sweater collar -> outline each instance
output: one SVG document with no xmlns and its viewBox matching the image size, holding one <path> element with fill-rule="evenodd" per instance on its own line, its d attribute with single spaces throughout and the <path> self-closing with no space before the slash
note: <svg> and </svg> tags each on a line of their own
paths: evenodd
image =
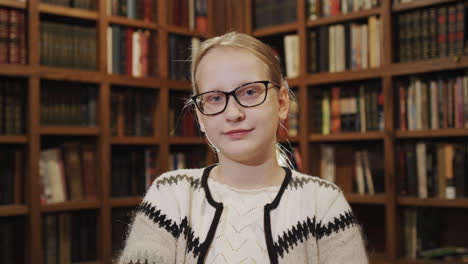
<svg viewBox="0 0 468 264">
<path fill-rule="evenodd" d="M 202 181 L 201 184 L 205 192 L 207 200 L 213 207 L 218 208 L 223 207 L 223 204 L 214 200 L 208 185 L 208 177 L 210 172 L 214 167 L 218 165 L 219 164 L 212 164 L 204 169 L 202 177 Z M 271 203 L 266 204 L 265 207 L 271 209 L 269 210 L 274 209 L 278 206 L 282 196 L 289 183 L 291 179 L 291 169 L 287 167 L 282 167 L 285 171 L 286 173 L 280 188 L 276 196 Z"/>
</svg>

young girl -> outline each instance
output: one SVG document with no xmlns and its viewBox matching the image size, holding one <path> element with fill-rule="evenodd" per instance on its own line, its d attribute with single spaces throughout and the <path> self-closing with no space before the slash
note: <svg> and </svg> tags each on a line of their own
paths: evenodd
<svg viewBox="0 0 468 264">
<path fill-rule="evenodd" d="M 340 189 L 332 183 L 280 166 L 276 135 L 281 121 L 287 118 L 289 103 L 289 88 L 281 72 L 280 63 L 271 48 L 254 38 L 244 34 L 233 32 L 204 41 L 192 62 L 192 83 L 194 95 L 191 99 L 195 106 L 199 125 L 217 154 L 219 162 L 205 168 L 178 170 L 165 173 L 155 180 L 138 208 L 123 251 L 119 259 L 120 264 L 151 263 L 299 263 L 368 263 L 359 227 Z"/>
</svg>

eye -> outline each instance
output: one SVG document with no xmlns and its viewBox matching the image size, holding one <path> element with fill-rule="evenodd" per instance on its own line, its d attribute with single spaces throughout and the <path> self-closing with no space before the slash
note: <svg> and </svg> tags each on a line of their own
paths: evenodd
<svg viewBox="0 0 468 264">
<path fill-rule="evenodd" d="M 222 102 L 224 101 L 224 96 L 221 94 L 209 94 L 204 97 L 204 102 L 207 103 L 212 103 L 210 104 Z"/>
<path fill-rule="evenodd" d="M 244 87 L 240 88 L 237 92 L 237 95 L 243 98 L 250 98 L 258 96 L 262 91 L 262 87 L 258 85 L 251 85 Z"/>
</svg>

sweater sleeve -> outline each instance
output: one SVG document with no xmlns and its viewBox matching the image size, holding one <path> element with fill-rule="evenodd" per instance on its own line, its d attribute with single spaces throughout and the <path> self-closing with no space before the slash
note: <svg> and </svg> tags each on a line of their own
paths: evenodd
<svg viewBox="0 0 468 264">
<path fill-rule="evenodd" d="M 171 190 L 159 188 L 156 180 L 149 189 L 142 202 L 137 208 L 134 219 L 130 227 L 124 248 L 119 257 L 117 263 L 120 264 L 132 264 L 139 263 L 158 264 L 175 263 L 177 238 L 179 234 L 179 225 L 180 213 L 178 209 L 177 202 Z"/>
<path fill-rule="evenodd" d="M 318 233 L 318 241 L 319 263 L 324 264 L 339 264 L 343 263 L 352 264 L 367 264 L 368 260 L 366 254 L 359 224 L 353 214 L 349 205 L 341 191 L 334 191 L 331 199 L 324 203 L 323 214 L 319 218 L 317 229 Z"/>
</svg>

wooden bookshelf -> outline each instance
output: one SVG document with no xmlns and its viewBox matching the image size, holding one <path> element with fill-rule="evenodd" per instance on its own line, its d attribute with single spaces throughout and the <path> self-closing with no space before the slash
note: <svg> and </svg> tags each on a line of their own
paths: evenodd
<svg viewBox="0 0 468 264">
<path fill-rule="evenodd" d="M 26 7 L 26 2 L 22 2 L 13 0 L 0 0 L 0 6 L 5 7 L 9 7 L 19 9 L 25 9 Z"/>
<path fill-rule="evenodd" d="M 82 9 L 68 7 L 58 6 L 50 4 L 46 4 L 42 3 L 40 4 L 39 5 L 39 10 L 41 14 L 48 14 L 61 16 L 66 17 L 76 18 L 86 20 L 97 21 L 98 19 L 98 13 L 95 11 L 86 10 Z"/>
<path fill-rule="evenodd" d="M 0 145 L 19 145 L 25 152 L 24 165 L 26 173 L 21 181 L 23 185 L 23 204 L 5 205 L 0 206 L 0 217 L 11 218 L 19 217 L 25 220 L 23 230 L 28 230 L 23 252 L 26 259 L 21 264 L 43 264 L 44 254 L 43 244 L 45 233 L 43 229 L 44 215 L 48 214 L 90 211 L 96 215 L 96 228 L 97 260 L 81 262 L 91 264 L 111 264 L 115 257 L 112 253 L 112 208 L 134 208 L 141 202 L 142 196 L 112 197 L 112 179 L 111 170 L 112 154 L 114 149 L 150 149 L 155 151 L 156 176 L 167 171 L 171 145 L 181 149 L 195 145 L 199 148 L 208 148 L 203 137 L 185 137 L 171 138 L 168 127 L 169 97 L 171 91 L 191 91 L 190 81 L 169 80 L 168 43 L 168 35 L 173 34 L 190 37 L 207 38 L 213 36 L 213 28 L 216 23 L 214 13 L 216 1 L 208 0 L 208 33 L 202 33 L 183 27 L 175 26 L 169 23 L 167 11 L 170 1 L 154 0 L 154 21 L 109 15 L 108 0 L 96 0 L 96 10 L 90 10 L 43 3 L 39 0 L 28 0 L 24 2 L 11 0 L 0 0 L 0 8 L 8 8 L 24 12 L 26 30 L 25 34 L 27 55 L 26 64 L 0 64 L 0 78 L 13 78 L 24 80 L 27 92 L 25 108 L 25 132 L 21 135 L 0 135 Z M 69 200 L 59 203 L 41 204 L 41 178 L 39 174 L 40 152 L 45 148 L 69 141 L 84 141 L 95 149 L 94 153 L 97 200 Z M 83 25 L 96 29 L 96 68 L 89 70 L 41 65 L 40 59 L 41 25 L 43 21 Z M 45 81 L 62 81 L 67 84 L 86 84 L 96 89 L 96 126 L 41 125 L 41 86 Z M 138 77 L 108 73 L 108 46 L 111 42 L 107 39 L 108 28 L 113 25 L 151 31 L 157 43 L 149 48 L 155 49 L 155 74 L 148 72 L 148 77 Z M 144 137 L 111 137 L 111 94 L 115 87 L 145 88 L 154 90 L 154 110 L 152 124 L 152 136 Z M 207 162 L 215 161 L 212 156 Z"/>
<path fill-rule="evenodd" d="M 380 1 L 380 6 L 370 9 L 351 12 L 334 16 L 309 19 L 308 12 L 308 0 L 297 0 L 297 22 L 256 29 L 255 24 L 255 0 L 246 0 L 244 11 L 245 32 L 267 41 L 272 39 L 276 48 L 282 37 L 289 34 L 297 34 L 299 38 L 299 76 L 294 81 L 300 104 L 300 132 L 294 144 L 298 145 L 305 165 L 304 172 L 316 176 L 320 171 L 320 146 L 323 144 L 336 146 L 338 152 L 343 145 L 343 150 L 348 149 L 375 148 L 381 150 L 384 167 L 385 193 L 374 195 L 360 195 L 349 192 L 349 185 L 345 186 L 345 195 L 352 207 L 359 207 L 359 210 L 369 210 L 369 215 L 377 207 L 383 208 L 384 215 L 374 216 L 383 220 L 381 228 L 374 228 L 371 232 L 379 232 L 378 241 L 366 241 L 370 244 L 374 242 L 378 245 L 378 251 L 369 252 L 370 263 L 433 264 L 448 264 L 457 262 L 431 261 L 403 259 L 403 247 L 404 241 L 401 218 L 406 207 L 435 207 L 450 210 L 465 216 L 468 203 L 467 198 L 447 199 L 430 198 L 426 199 L 399 196 L 397 188 L 399 182 L 396 155 L 396 147 L 404 142 L 417 140 L 430 141 L 451 140 L 457 142 L 468 139 L 468 128 L 454 128 L 431 130 L 401 131 L 399 127 L 398 90 L 394 87 L 398 79 L 407 78 L 414 75 L 452 72 L 461 72 L 468 67 L 467 55 L 450 56 L 402 63 L 396 61 L 397 46 L 396 33 L 399 29 L 395 19 L 400 13 L 458 2 L 463 2 L 466 10 L 466 2 L 451 0 L 416 0 L 406 3 L 399 3 L 399 1 Z M 340 72 L 328 72 L 310 73 L 308 68 L 309 50 L 309 32 L 320 27 L 366 21 L 371 16 L 381 17 L 382 29 L 381 63 L 379 67 L 354 70 L 347 69 Z M 343 87 L 347 84 L 365 83 L 371 81 L 379 82 L 384 96 L 384 127 L 382 131 L 330 133 L 326 135 L 313 132 L 309 115 L 314 103 L 309 101 L 315 89 L 325 89 L 334 85 Z M 459 237 L 465 245 L 468 241 Z M 450 229 L 449 234 L 457 233 Z"/>
</svg>

